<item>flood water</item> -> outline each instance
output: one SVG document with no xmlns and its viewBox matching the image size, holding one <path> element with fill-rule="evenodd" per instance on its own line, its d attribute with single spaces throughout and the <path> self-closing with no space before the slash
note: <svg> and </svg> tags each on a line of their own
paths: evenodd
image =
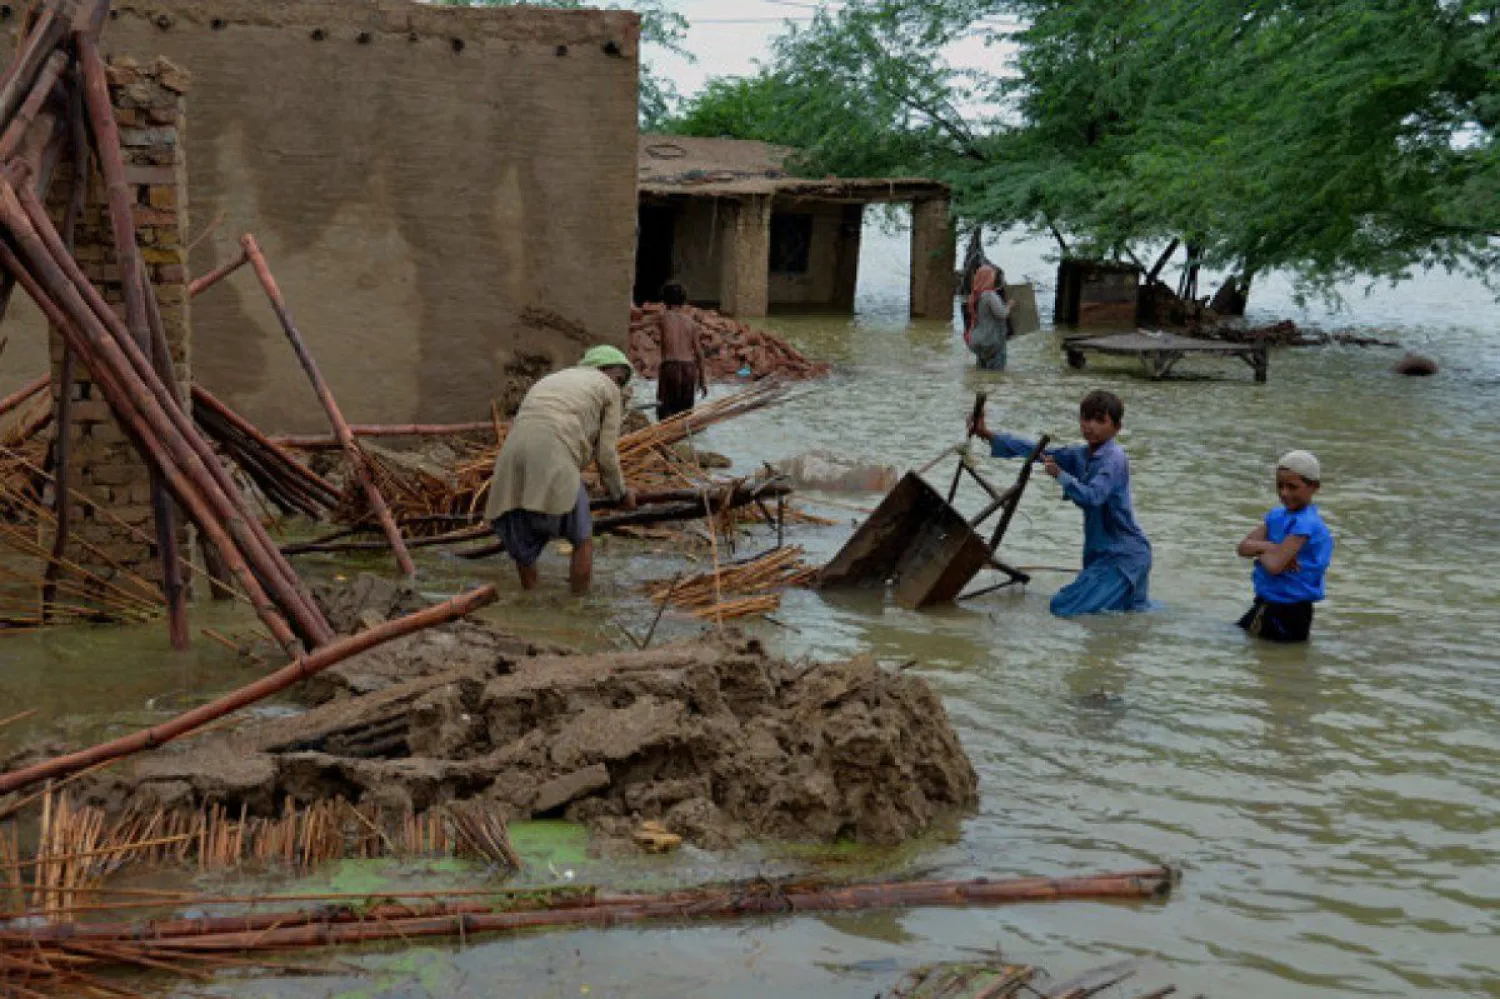
<svg viewBox="0 0 1500 999">
<path fill-rule="evenodd" d="M 814 449 L 915 468 L 957 441 L 975 389 L 989 390 L 991 427 L 1076 441 L 1076 401 L 1095 386 L 1123 395 L 1137 512 L 1155 547 L 1153 614 L 1055 620 L 1046 601 L 1070 576 L 1039 570 L 1031 587 L 920 615 L 869 598 L 790 593 L 775 625 L 756 629 L 781 652 L 831 657 L 864 653 L 913 667 L 940 691 L 981 779 L 981 805 L 952 838 L 901 855 L 900 869 L 933 877 L 1082 873 L 1170 862 L 1184 869 L 1182 885 L 1169 901 L 1131 906 L 1087 903 L 811 917 L 726 925 L 565 933 L 364 957 L 370 978 L 222 982 L 210 991 L 231 995 L 872 996 L 913 965 L 1000 947 L 1010 959 L 1071 973 L 1133 955 L 1157 958 L 1143 982 L 1178 984 L 1185 995 L 1280 997 L 1500 995 L 1500 778 L 1500 503 L 1500 310 L 1483 287 L 1439 274 L 1364 298 L 1354 289 L 1345 314 L 1300 310 L 1282 283 L 1256 289 L 1255 314 L 1373 330 L 1434 355 L 1444 368 L 1435 379 L 1405 379 L 1387 373 L 1397 351 L 1338 347 L 1274 352 L 1269 385 L 1256 385 L 1240 362 L 1185 363 L 1171 381 L 1148 383 L 1122 360 L 1069 371 L 1052 330 L 1013 342 L 1008 373 L 976 373 L 951 325 L 906 322 L 902 242 L 868 233 L 858 317 L 768 320 L 838 372 L 778 407 L 711 430 L 705 443 L 750 467 Z M 1325 469 L 1320 505 L 1339 545 L 1309 646 L 1283 649 L 1250 642 L 1231 623 L 1249 603 L 1249 570 L 1233 547 L 1274 501 L 1272 462 L 1293 446 L 1316 451 Z M 240 676 L 207 642 L 192 657 L 165 657 L 154 631 L 112 648 L 110 693 L 67 636 L 29 637 L 1 647 L 0 699 L 47 707 L 28 734 L 74 730 L 109 704 L 151 715 L 145 698 Z M 473 568 L 428 556 L 423 573 L 435 591 L 457 587 L 461 572 L 504 582 L 499 620 L 540 637 L 594 644 L 614 642 L 612 616 L 642 630 L 648 613 L 635 580 L 675 572 L 670 554 L 606 544 L 599 594 L 580 604 L 562 594 L 562 561 L 544 563 L 550 582 L 538 596 L 517 596 L 504 563 Z M 1033 482 L 1001 553 L 1020 566 L 1076 567 L 1081 537 L 1079 513 L 1044 478 Z M 826 559 L 876 496 L 841 496 L 814 508 L 844 525 L 796 528 L 791 539 Z M 1051 274 L 1036 245 L 991 245 L 1011 275 L 1034 274 L 1047 313 Z M 690 850 L 678 862 L 711 871 L 713 860 Z M 994 480 L 1008 482 L 1017 464 L 991 462 Z"/>
</svg>

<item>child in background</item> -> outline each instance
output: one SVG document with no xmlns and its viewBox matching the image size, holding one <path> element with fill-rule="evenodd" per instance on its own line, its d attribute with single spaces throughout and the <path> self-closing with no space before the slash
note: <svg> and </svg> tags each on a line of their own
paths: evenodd
<svg viewBox="0 0 1500 999">
<path fill-rule="evenodd" d="M 1252 636 L 1275 642 L 1302 642 L 1308 640 L 1315 604 L 1325 598 L 1324 579 L 1335 544 L 1313 500 L 1320 488 L 1321 472 L 1318 460 L 1311 452 L 1297 450 L 1283 455 L 1276 468 L 1276 489 L 1281 502 L 1238 546 L 1238 555 L 1256 560 L 1253 569 L 1254 605 L 1237 623 Z"/>
<path fill-rule="evenodd" d="M 657 419 L 664 420 L 692 410 L 695 404 L 695 389 L 706 396 L 708 391 L 706 361 L 703 355 L 698 324 L 683 310 L 687 303 L 687 293 L 681 284 L 672 282 L 662 288 L 662 300 L 665 308 L 660 317 L 661 361 L 658 376 Z"/>
<path fill-rule="evenodd" d="M 1137 611 L 1149 609 L 1148 583 L 1152 560 L 1151 544 L 1135 519 L 1131 494 L 1129 460 L 1115 438 L 1122 427 L 1124 404 L 1115 394 L 1097 389 L 1085 396 L 1080 405 L 1079 427 L 1086 444 L 1050 449 L 1045 454 L 1045 470 L 1062 485 L 1064 495 L 1084 511 L 1083 568 L 1078 577 L 1054 596 L 1049 606 L 1053 614 L 1064 617 L 1110 611 Z M 970 432 L 990 442 L 994 457 L 1027 457 L 1036 445 L 1013 435 L 989 432 L 982 419 L 969 427 Z"/>
</svg>

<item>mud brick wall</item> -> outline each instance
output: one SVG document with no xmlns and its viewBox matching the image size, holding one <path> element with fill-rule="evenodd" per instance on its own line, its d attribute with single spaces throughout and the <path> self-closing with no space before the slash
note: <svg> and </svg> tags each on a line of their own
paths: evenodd
<svg viewBox="0 0 1500 999">
<path fill-rule="evenodd" d="M 129 58 L 116 58 L 109 64 L 110 85 L 132 199 L 138 244 L 156 290 L 180 399 L 190 388 L 186 173 L 183 139 L 187 73 L 163 58 L 144 66 Z M 78 499 L 71 504 L 72 544 L 67 556 L 103 578 L 114 579 L 127 571 L 159 583 L 162 573 L 152 540 L 155 536 L 148 469 L 114 418 L 106 402 L 81 365 L 76 365 L 70 437 L 70 489 L 108 511 Z M 84 272 L 123 319 L 125 308 L 103 180 L 92 158 L 86 205 L 77 228 L 74 252 Z M 52 188 L 51 214 L 60 222 L 71 181 L 72 164 L 64 156 Z M 54 333 L 50 338 L 55 394 L 58 390 L 63 343 Z M 178 547 L 186 554 L 188 547 L 185 528 Z"/>
<path fill-rule="evenodd" d="M 552 366 L 573 364 L 591 341 L 627 343 L 636 227 L 638 16 L 627 11 L 445 6 L 377 0 L 150 0 L 117 0 L 101 41 L 104 52 L 149 61 L 161 54 L 192 74 L 189 156 L 194 235 L 212 229 L 191 253 L 191 271 L 199 275 L 236 257 L 242 232 L 254 232 L 312 352 L 350 422 L 464 421 L 489 418 L 489 401 L 539 357 Z M 268 431 L 325 432 L 328 424 L 252 274 L 246 269 L 194 302 L 194 373 L 202 383 Z M 13 369 L 17 385 L 43 370 L 40 355 L 28 375 L 17 354 L 0 372 L 0 392 Z M 12 333 L 12 354 L 25 337 Z"/>
</svg>

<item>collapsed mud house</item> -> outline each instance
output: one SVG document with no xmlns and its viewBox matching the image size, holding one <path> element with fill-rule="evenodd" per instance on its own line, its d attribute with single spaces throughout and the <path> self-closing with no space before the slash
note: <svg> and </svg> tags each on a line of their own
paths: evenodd
<svg viewBox="0 0 1500 999">
<path fill-rule="evenodd" d="M 636 302 L 655 301 L 664 282 L 677 279 L 686 286 L 694 302 L 742 318 L 761 317 L 775 308 L 853 311 L 864 211 L 870 204 L 910 204 L 912 212 L 910 298 L 913 317 L 952 319 L 954 304 L 955 243 L 946 184 L 917 178 L 809 179 L 790 176 L 785 165 L 794 150 L 753 141 L 642 135 L 639 147 L 640 208 L 634 291 Z"/>
<path fill-rule="evenodd" d="M 240 234 L 253 231 L 276 268 L 282 290 L 317 352 L 336 396 L 353 423 L 482 419 L 511 370 L 572 362 L 582 336 L 626 341 L 635 219 L 634 164 L 639 24 L 631 12 L 520 7 L 451 7 L 377 0 L 318 0 L 273 6 L 243 1 L 117 3 L 103 38 L 104 54 L 148 66 L 160 55 L 171 62 L 186 100 L 185 142 L 152 179 L 178 188 L 159 197 L 188 214 L 161 254 L 179 291 L 185 274 L 198 276 L 238 256 Z M 192 303 L 192 377 L 264 428 L 287 431 L 325 430 L 326 422 L 248 269 Z M 46 367 L 43 322 L 28 303 L 16 302 L 0 393 Z M 163 125 L 141 108 L 121 107 L 122 139 L 150 145 Z M 11 57 L 19 16 L 12 15 L 0 60 Z M 164 176 L 185 165 L 185 178 Z"/>
</svg>

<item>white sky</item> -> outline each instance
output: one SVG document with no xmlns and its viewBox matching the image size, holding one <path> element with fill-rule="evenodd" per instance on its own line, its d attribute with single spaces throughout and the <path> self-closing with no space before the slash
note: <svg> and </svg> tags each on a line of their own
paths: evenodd
<svg viewBox="0 0 1500 999">
<path fill-rule="evenodd" d="M 687 18 L 690 23 L 684 47 L 697 58 L 694 63 L 651 46 L 642 54 L 679 88 L 684 97 L 694 93 L 712 76 L 744 75 L 756 72 L 756 60 L 769 60 L 772 40 L 784 30 L 786 22 L 807 23 L 819 5 L 813 0 L 673 0 L 669 5 Z M 988 48 L 977 38 L 954 47 L 946 56 L 956 65 L 997 69 L 1003 58 L 1000 49 Z"/>
</svg>

